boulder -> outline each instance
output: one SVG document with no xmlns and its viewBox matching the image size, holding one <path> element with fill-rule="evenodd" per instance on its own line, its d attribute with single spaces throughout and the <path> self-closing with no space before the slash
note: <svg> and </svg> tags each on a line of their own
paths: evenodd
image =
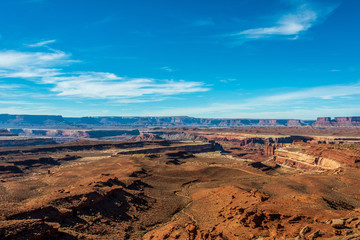
<svg viewBox="0 0 360 240">
<path fill-rule="evenodd" d="M 345 223 L 344 219 L 332 219 L 331 225 L 333 228 L 340 229 L 345 227 Z"/>
</svg>

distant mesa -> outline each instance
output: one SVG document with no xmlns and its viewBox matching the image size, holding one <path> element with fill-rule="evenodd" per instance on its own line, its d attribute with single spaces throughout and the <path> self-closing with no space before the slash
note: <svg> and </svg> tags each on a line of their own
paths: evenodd
<svg viewBox="0 0 360 240">
<path fill-rule="evenodd" d="M 329 117 L 318 117 L 316 122 L 312 125 L 315 127 L 359 127 L 360 125 L 360 117 L 336 117 L 333 119 L 332 119 Z"/>
<path fill-rule="evenodd" d="M 64 127 L 68 125 L 68 124 L 61 115 L 16 115 L 4 114 L 0 114 L 0 127 L 26 127 L 41 126 L 56 127 L 56 126 L 60 127 Z"/>
<path fill-rule="evenodd" d="M 18 136 L 18 134 L 12 132 L 5 129 L 0 129 L 0 136 Z"/>
<path fill-rule="evenodd" d="M 94 128 L 101 129 L 121 127 L 129 127 L 133 128 L 142 127 L 176 127 L 180 126 L 203 127 L 220 127 L 224 128 L 243 127 L 360 127 L 360 117 L 336 117 L 332 119 L 329 117 L 320 117 L 316 120 L 286 119 L 245 119 L 209 118 L 197 118 L 185 116 L 153 117 L 110 117 L 106 116 L 102 117 L 65 117 L 58 115 L 20 115 L 0 114 L 0 128 L 12 128 L 65 129 Z"/>
</svg>

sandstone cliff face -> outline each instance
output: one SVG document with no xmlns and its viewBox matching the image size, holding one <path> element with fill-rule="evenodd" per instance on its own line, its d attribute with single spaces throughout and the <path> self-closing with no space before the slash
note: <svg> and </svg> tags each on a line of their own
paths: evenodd
<svg viewBox="0 0 360 240">
<path fill-rule="evenodd" d="M 316 156 L 298 151 L 290 151 L 285 148 L 281 149 L 278 149 L 274 151 L 276 156 L 275 161 L 279 163 L 287 165 L 298 168 L 307 169 L 322 169 L 320 168 L 327 169 L 334 169 L 342 166 L 343 165 L 334 159 L 332 159 L 320 156 Z"/>
<path fill-rule="evenodd" d="M 304 149 L 306 153 L 312 155 L 317 156 L 319 157 L 319 161 L 321 161 L 321 159 L 333 159 L 337 161 L 339 163 L 345 166 L 355 168 L 360 168 L 359 150 L 356 144 L 333 145 L 325 144 L 320 144 L 307 148 Z"/>
</svg>

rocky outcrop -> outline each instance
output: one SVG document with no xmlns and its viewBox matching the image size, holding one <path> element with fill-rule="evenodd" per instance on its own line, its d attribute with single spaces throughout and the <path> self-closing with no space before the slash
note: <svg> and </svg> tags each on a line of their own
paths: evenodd
<svg viewBox="0 0 360 240">
<path fill-rule="evenodd" d="M 57 239 L 80 239 L 74 230 L 90 235 L 97 236 L 105 234 L 110 234 L 109 231 L 117 231 L 116 239 L 128 239 L 127 234 L 130 224 L 137 221 L 143 212 L 149 210 L 155 201 L 143 193 L 143 189 L 139 190 L 131 188 L 135 183 L 139 184 L 144 183 L 139 180 L 133 180 L 129 187 L 122 182 L 116 179 L 109 179 L 105 182 L 115 182 L 112 186 L 104 185 L 102 181 L 95 181 L 93 190 L 87 189 L 87 192 L 79 194 L 66 195 L 50 201 L 44 206 L 24 211 L 14 210 L 15 214 L 9 215 L 4 219 L 0 219 L 0 239 L 8 240 L 19 239 L 17 240 L 28 239 L 34 240 Z M 72 231 L 67 232 L 61 229 L 66 224 Z M 145 187 L 151 187 L 150 185 Z"/>
<path fill-rule="evenodd" d="M 300 150 L 294 150 L 290 148 L 289 149 L 285 148 L 275 149 L 275 156 L 273 160 L 274 162 L 296 168 L 311 170 L 329 169 L 333 169 L 343 166 L 339 162 L 334 159 L 324 157 L 316 156 L 305 153 Z"/>
<path fill-rule="evenodd" d="M 157 134 L 147 133 L 140 133 L 138 136 L 134 137 L 133 137 L 129 140 L 136 141 L 151 141 L 163 139 L 164 138 L 159 137 Z"/>
<path fill-rule="evenodd" d="M 272 145 L 267 145 L 264 150 L 265 150 L 265 155 L 270 156 L 274 155 L 276 147 Z"/>
<path fill-rule="evenodd" d="M 7 223 L 0 226 L 0 238 L 4 240 L 23 239 L 29 239 L 33 240 L 42 239 L 51 239 L 54 234 L 58 233 L 58 229 L 48 223 L 38 220 L 29 220 L 25 221 L 8 221 Z"/>
<path fill-rule="evenodd" d="M 326 144 L 319 144 L 304 149 L 305 153 L 315 156 L 318 156 L 319 161 L 321 164 L 322 159 L 333 159 L 337 161 L 339 163 L 345 166 L 355 168 L 360 168 L 360 162 L 358 145 L 356 144 L 349 144 L 351 145 L 345 144 L 330 145 Z"/>
</svg>

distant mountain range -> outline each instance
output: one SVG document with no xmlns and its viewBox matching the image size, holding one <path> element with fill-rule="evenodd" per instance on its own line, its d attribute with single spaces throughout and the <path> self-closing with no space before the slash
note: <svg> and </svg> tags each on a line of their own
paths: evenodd
<svg viewBox="0 0 360 240">
<path fill-rule="evenodd" d="M 61 129 L 88 128 L 92 128 L 137 127 L 179 127 L 183 126 L 200 127 L 285 127 L 360 127 L 360 117 L 337 117 L 333 119 L 326 117 L 320 117 L 316 120 L 282 119 L 250 119 L 198 118 L 183 116 L 157 117 L 83 117 L 73 118 L 63 117 L 59 115 L 20 115 L 0 114 L 0 128 L 56 128 Z"/>
</svg>

